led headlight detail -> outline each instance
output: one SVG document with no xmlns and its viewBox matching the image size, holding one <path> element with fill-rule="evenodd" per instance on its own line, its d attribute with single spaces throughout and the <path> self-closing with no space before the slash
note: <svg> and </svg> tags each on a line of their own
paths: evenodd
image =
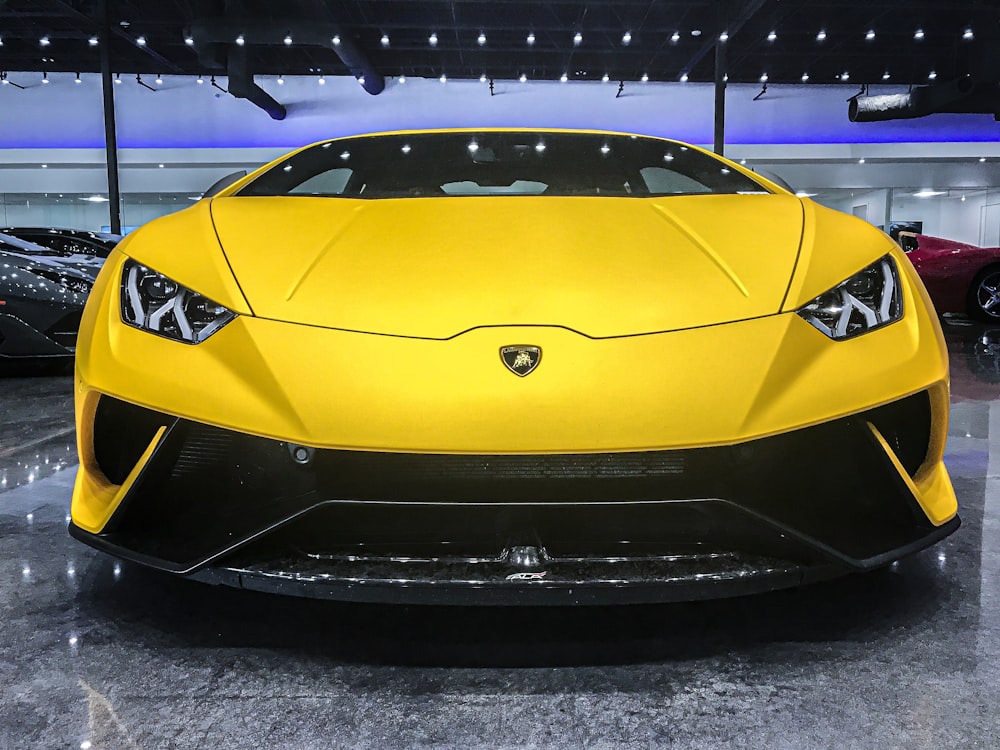
<svg viewBox="0 0 1000 750">
<path fill-rule="evenodd" d="M 174 340 L 191 344 L 201 343 L 236 317 L 236 313 L 181 285 L 169 278 L 132 260 L 127 260 L 123 267 L 121 298 L 121 317 L 126 324 Z"/>
<path fill-rule="evenodd" d="M 896 262 L 888 254 L 845 281 L 811 301 L 796 312 L 804 319 L 830 338 L 838 340 L 854 337 L 899 320 L 903 312 L 902 298 Z"/>
</svg>

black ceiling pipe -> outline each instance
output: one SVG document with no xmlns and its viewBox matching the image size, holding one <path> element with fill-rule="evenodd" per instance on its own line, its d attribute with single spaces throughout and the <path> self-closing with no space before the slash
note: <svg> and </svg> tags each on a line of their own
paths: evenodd
<svg viewBox="0 0 1000 750">
<path fill-rule="evenodd" d="M 850 101 L 848 114 L 850 122 L 867 122 L 917 118 L 937 113 L 971 113 L 1000 115 L 1000 87 L 995 83 L 979 83 L 968 75 L 946 83 L 915 87 L 906 93 L 856 97 Z"/>
<path fill-rule="evenodd" d="M 244 98 L 265 111 L 273 120 L 284 120 L 287 114 L 286 108 L 272 97 L 255 83 L 249 65 L 245 48 L 237 45 L 232 45 L 229 50 L 228 57 L 228 92 L 238 98 Z"/>
<path fill-rule="evenodd" d="M 295 45 L 323 46 L 332 49 L 368 93 L 374 95 L 381 93 L 385 87 L 385 78 L 375 68 L 364 52 L 337 24 L 294 21 L 285 22 L 273 20 L 234 20 L 227 18 L 197 19 L 184 30 L 191 37 L 202 61 L 218 61 L 218 50 L 212 47 L 219 44 L 231 45 L 237 37 L 243 36 L 245 46 L 254 45 L 283 46 L 287 37 L 291 37 Z"/>
</svg>

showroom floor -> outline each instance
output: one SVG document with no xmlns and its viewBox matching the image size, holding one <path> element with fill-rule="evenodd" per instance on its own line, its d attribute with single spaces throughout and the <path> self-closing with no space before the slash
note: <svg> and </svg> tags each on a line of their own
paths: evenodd
<svg viewBox="0 0 1000 750">
<path fill-rule="evenodd" d="M 223 589 L 149 573 L 86 548 L 66 535 L 66 523 L 74 469 L 71 377 L 6 373 L 0 385 L 0 749 L 223 748 L 437 747 L 920 748 L 1000 748 L 1000 330 L 957 322 L 946 325 L 953 371 L 953 414 L 947 460 L 960 502 L 963 527 L 945 542 L 885 570 L 797 590 L 718 602 L 595 609 L 480 609 L 374 606 L 308 601 Z"/>
</svg>

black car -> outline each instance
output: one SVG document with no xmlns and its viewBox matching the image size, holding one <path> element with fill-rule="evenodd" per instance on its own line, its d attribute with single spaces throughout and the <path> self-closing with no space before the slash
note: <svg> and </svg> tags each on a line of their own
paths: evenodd
<svg viewBox="0 0 1000 750">
<path fill-rule="evenodd" d="M 121 239 L 119 235 L 81 230 L 35 227 L 13 227 L 0 229 L 0 234 L 8 235 L 46 247 L 66 256 L 77 255 L 89 255 L 105 259 Z"/>
</svg>

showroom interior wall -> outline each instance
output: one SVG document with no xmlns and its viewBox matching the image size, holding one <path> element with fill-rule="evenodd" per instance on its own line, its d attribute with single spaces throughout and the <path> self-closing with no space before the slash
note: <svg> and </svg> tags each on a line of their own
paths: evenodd
<svg viewBox="0 0 1000 750">
<path fill-rule="evenodd" d="M 237 169 L 252 168 L 292 148 L 326 138 L 380 130 L 464 126 L 586 127 L 661 135 L 701 144 L 712 142 L 713 88 L 711 84 L 626 82 L 620 96 L 618 82 L 495 81 L 493 96 L 487 82 L 391 79 L 381 96 L 368 96 L 351 77 L 325 77 L 258 77 L 258 83 L 288 108 L 288 118 L 277 122 L 249 103 L 224 93 L 226 78 L 161 77 L 145 76 L 141 87 L 134 76 L 123 75 L 115 88 L 124 224 L 134 226 L 187 205 L 217 178 Z M 851 84 L 774 86 L 756 100 L 760 86 L 735 83 L 727 88 L 726 155 L 775 172 L 817 200 L 882 226 L 889 220 L 923 221 L 925 232 L 967 241 L 1000 243 L 1000 126 L 988 115 L 945 115 L 880 123 L 849 123 L 846 100 L 859 90 Z M 49 74 L 11 72 L 8 79 L 25 87 L 0 86 L 0 223 L 54 225 L 96 229 L 107 225 L 102 105 L 99 75 Z M 871 93 L 898 89 L 878 86 Z"/>
</svg>

